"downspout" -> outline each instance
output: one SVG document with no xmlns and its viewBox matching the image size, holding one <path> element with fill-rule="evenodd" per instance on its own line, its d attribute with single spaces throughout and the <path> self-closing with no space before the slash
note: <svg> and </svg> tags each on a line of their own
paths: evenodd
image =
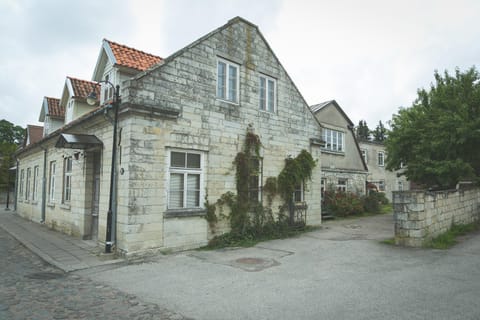
<svg viewBox="0 0 480 320">
<path fill-rule="evenodd" d="M 17 207 L 17 202 L 18 196 L 17 194 L 18 190 L 18 186 L 19 172 L 19 161 L 17 157 L 15 157 L 16 163 L 15 181 L 14 196 L 14 210 L 16 213 Z"/>
<path fill-rule="evenodd" d="M 44 158 L 43 169 L 42 188 L 42 197 L 41 216 L 41 223 L 45 223 L 46 217 L 46 177 L 47 163 L 47 159 L 48 149 L 44 149 Z"/>
</svg>

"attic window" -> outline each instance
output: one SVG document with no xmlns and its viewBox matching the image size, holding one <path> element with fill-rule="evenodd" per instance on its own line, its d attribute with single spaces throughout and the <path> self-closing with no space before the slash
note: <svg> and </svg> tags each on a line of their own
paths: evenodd
<svg viewBox="0 0 480 320">
<path fill-rule="evenodd" d="M 231 102 L 238 103 L 239 79 L 239 66 L 231 62 L 221 59 L 217 60 L 217 98 Z"/>
<path fill-rule="evenodd" d="M 259 106 L 260 110 L 267 111 L 273 113 L 275 112 L 276 96 L 276 79 L 263 75 L 259 76 Z"/>
<path fill-rule="evenodd" d="M 113 87 L 107 83 L 102 83 L 102 102 L 105 102 L 113 99 Z M 104 77 L 105 81 L 110 82 L 112 82 L 111 75 L 110 77 L 111 71 L 107 72 Z"/>
<path fill-rule="evenodd" d="M 325 145 L 324 149 L 331 151 L 338 152 L 344 152 L 344 134 L 343 132 L 325 128 L 323 130 L 323 140 L 325 141 Z"/>
</svg>

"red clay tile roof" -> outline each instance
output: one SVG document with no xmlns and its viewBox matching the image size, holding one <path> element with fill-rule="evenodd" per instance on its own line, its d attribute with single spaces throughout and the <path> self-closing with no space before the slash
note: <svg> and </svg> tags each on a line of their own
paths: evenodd
<svg viewBox="0 0 480 320">
<path fill-rule="evenodd" d="M 110 41 L 105 39 L 108 43 L 116 59 L 117 65 L 123 66 L 139 70 L 140 71 L 144 71 L 163 60 L 162 58 L 151 54 Z"/>
<path fill-rule="evenodd" d="M 41 126 L 31 125 L 27 125 L 27 134 L 29 138 L 29 144 L 33 144 L 33 143 L 37 142 L 43 138 L 43 127 Z"/>
<path fill-rule="evenodd" d="M 70 81 L 72 85 L 74 93 L 73 96 L 75 98 L 87 98 L 87 97 L 91 92 L 94 87 L 98 98 L 99 96 L 100 98 L 100 85 L 95 82 L 83 80 L 71 77 L 67 77 Z"/>
<path fill-rule="evenodd" d="M 48 108 L 48 112 L 47 115 L 52 118 L 59 118 L 63 119 L 65 115 L 65 108 L 60 106 L 60 99 L 49 97 L 45 97 L 47 101 Z"/>
</svg>

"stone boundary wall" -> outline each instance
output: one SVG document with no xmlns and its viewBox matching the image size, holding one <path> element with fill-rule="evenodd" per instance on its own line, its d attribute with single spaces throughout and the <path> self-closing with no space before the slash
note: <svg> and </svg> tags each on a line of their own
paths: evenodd
<svg viewBox="0 0 480 320">
<path fill-rule="evenodd" d="M 413 247 L 421 247 L 425 241 L 435 237 L 449 230 L 453 224 L 468 224 L 480 219 L 480 188 L 470 188 L 466 189 L 458 188 L 453 190 L 439 191 L 397 191 L 393 192 L 393 203 L 395 230 L 395 244 Z"/>
</svg>

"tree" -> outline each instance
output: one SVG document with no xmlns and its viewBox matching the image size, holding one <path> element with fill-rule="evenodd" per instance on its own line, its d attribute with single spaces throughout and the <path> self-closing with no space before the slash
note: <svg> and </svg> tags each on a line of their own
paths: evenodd
<svg viewBox="0 0 480 320">
<path fill-rule="evenodd" d="M 375 129 L 375 130 L 372 131 L 373 139 L 376 142 L 383 142 L 386 140 L 387 136 L 387 130 L 384 126 L 381 120 L 379 123 Z"/>
<path fill-rule="evenodd" d="M 457 68 L 453 77 L 446 70 L 443 76 L 435 71 L 435 83 L 430 85 L 430 90 L 419 89 L 417 98 L 410 108 L 399 110 L 398 114 L 394 115 L 391 122 L 391 128 L 386 145 L 388 154 L 387 169 L 399 169 L 402 163 L 407 165 L 404 172 L 408 179 L 429 187 L 444 188 L 452 188 L 460 179 L 477 179 L 480 174 L 480 111 L 480 78 L 477 69 L 473 68 L 461 73 Z"/>
<path fill-rule="evenodd" d="M 361 140 L 369 141 L 370 139 L 370 130 L 365 120 L 360 120 L 358 125 L 356 129 L 356 134 L 358 139 Z"/>
<path fill-rule="evenodd" d="M 25 133 L 25 129 L 20 126 L 12 124 L 12 123 L 4 119 L 3 119 L 1 120 L 0 121 L 0 143 L 7 143 L 12 144 L 21 145 L 23 141 Z"/>
<path fill-rule="evenodd" d="M 22 127 L 13 124 L 6 120 L 2 119 L 0 122 L 0 190 L 9 190 L 13 187 L 15 179 L 10 174 L 9 170 L 14 164 L 13 154 L 16 150 L 23 142 L 24 135 L 25 131 Z"/>
</svg>

